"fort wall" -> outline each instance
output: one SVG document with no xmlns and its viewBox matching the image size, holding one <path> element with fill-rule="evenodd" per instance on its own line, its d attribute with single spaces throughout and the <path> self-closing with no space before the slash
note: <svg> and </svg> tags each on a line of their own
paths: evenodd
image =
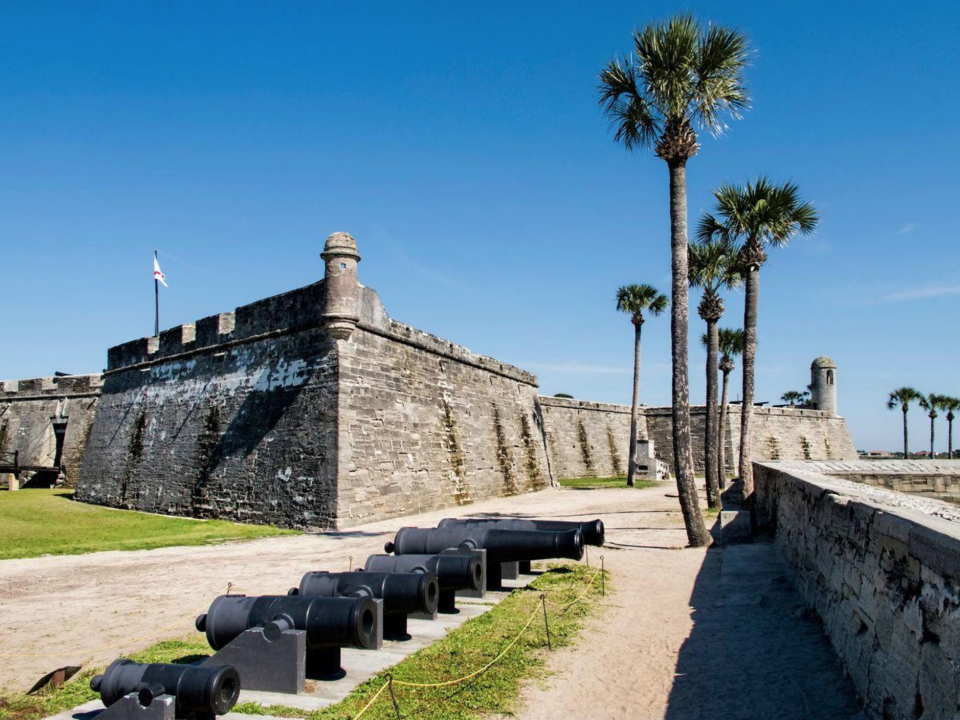
<svg viewBox="0 0 960 720">
<path fill-rule="evenodd" d="M 84 448 L 95 414 L 100 394 L 101 380 L 99 375 L 73 375 L 29 379 L 16 381 L 3 381 L 0 385 L 0 454 L 0 463 L 12 463 L 12 453 L 17 452 L 20 466 L 28 468 L 20 479 L 21 484 L 33 480 L 51 483 L 56 482 L 61 468 L 63 472 L 62 483 L 71 488 L 78 480 Z"/>
<path fill-rule="evenodd" d="M 552 397 L 541 397 L 540 402 L 542 407 L 551 468 L 555 478 L 608 477 L 626 475 L 629 448 L 631 408 L 628 406 Z M 645 420 L 641 413 L 638 418 L 638 437 L 645 437 Z"/>
<path fill-rule="evenodd" d="M 879 720 L 907 720 L 919 717 L 954 718 L 960 697 L 960 512 L 945 503 L 878 490 L 831 477 L 834 472 L 843 472 L 842 462 L 824 470 L 825 463 L 755 463 L 757 513 L 761 523 L 775 530 L 777 541 L 796 571 L 799 592 L 822 620 L 825 631 L 865 703 L 864 715 Z"/>
<path fill-rule="evenodd" d="M 318 283 L 164 332 L 157 338 L 145 338 L 110 349 L 100 406 L 87 446 L 76 497 L 82 501 L 161 513 L 301 527 L 332 527 L 337 516 L 337 376 L 336 345 L 319 323 L 324 297 L 323 283 Z"/>
</svg>

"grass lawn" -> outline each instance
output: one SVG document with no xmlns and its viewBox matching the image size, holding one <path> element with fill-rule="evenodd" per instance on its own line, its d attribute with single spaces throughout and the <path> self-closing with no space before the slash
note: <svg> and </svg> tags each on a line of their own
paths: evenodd
<svg viewBox="0 0 960 720">
<path fill-rule="evenodd" d="M 576 478 L 560 479 L 559 483 L 562 487 L 582 489 L 611 488 L 619 488 L 630 489 L 626 484 L 626 477 L 608 477 L 606 478 Z M 660 483 L 653 481 L 637 480 L 633 489 L 640 489 L 658 486 Z"/>
<path fill-rule="evenodd" d="M 217 520 L 202 521 L 106 508 L 72 501 L 72 490 L 23 489 L 15 492 L 0 491 L 0 559 L 25 558 L 46 555 L 80 554 L 108 550 L 137 550 L 173 546 L 200 545 L 232 540 L 243 540 L 298 532 L 266 526 L 247 525 Z"/>
<path fill-rule="evenodd" d="M 430 646 L 411 655 L 389 670 L 396 682 L 437 683 L 470 675 L 503 653 L 503 657 L 484 672 L 464 682 L 445 687 L 424 689 L 394 685 L 401 717 L 440 720 L 471 720 L 495 713 L 512 714 L 523 679 L 542 676 L 548 654 L 542 613 L 538 613 L 541 592 L 547 596 L 551 641 L 554 648 L 570 645 L 582 626 L 583 619 L 595 610 L 602 593 L 597 568 L 569 564 L 552 566 L 526 588 L 516 590 L 486 614 L 474 618 Z M 86 669 L 59 689 L 44 689 L 35 695 L 0 696 L 0 720 L 36 720 L 98 698 L 89 688 L 89 679 L 102 669 Z M 341 702 L 313 713 L 292 707 L 274 706 L 265 708 L 253 702 L 236 705 L 234 712 L 320 720 L 341 720 L 354 717 L 385 684 L 386 671 L 357 687 Z M 191 662 L 210 653 L 204 635 L 196 634 L 182 640 L 161 643 L 131 657 L 142 662 Z M 393 720 L 396 714 L 388 692 L 383 692 L 364 715 L 364 720 Z M 612 589 L 607 572 L 606 591 Z M 519 635 L 519 640 L 513 646 L 509 644 Z"/>
</svg>

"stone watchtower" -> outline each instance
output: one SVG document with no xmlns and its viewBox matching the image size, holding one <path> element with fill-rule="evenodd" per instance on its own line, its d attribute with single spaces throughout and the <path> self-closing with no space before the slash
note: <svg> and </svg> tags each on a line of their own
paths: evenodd
<svg viewBox="0 0 960 720">
<path fill-rule="evenodd" d="M 830 357 L 822 356 L 814 360 L 811 366 L 811 400 L 816 408 L 834 415 L 838 414 L 837 407 L 836 375 L 837 371 L 835 362 Z"/>
<path fill-rule="evenodd" d="M 348 340 L 359 322 L 359 286 L 357 278 L 357 270 L 360 259 L 356 242 L 350 234 L 343 232 L 338 232 L 330 235 L 327 239 L 321 256 L 325 263 L 325 285 L 326 299 L 322 315 L 327 330 L 331 336 L 339 340 Z"/>
</svg>

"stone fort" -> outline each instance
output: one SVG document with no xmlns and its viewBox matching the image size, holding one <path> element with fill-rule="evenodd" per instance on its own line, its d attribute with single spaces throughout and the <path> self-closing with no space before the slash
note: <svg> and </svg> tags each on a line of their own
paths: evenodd
<svg viewBox="0 0 960 720">
<path fill-rule="evenodd" d="M 629 406 L 539 396 L 535 375 L 391 319 L 375 291 L 358 283 L 359 252 L 352 236 L 337 232 L 329 237 L 323 250 L 324 279 L 314 284 L 111 348 L 103 374 L 5 381 L 0 394 L 0 451 L 6 459 L 16 450 L 21 468 L 61 476 L 83 502 L 161 513 L 298 527 L 335 528 L 545 488 L 562 478 L 625 474 L 630 421 Z M 837 413 L 835 364 L 821 357 L 812 366 L 814 409 L 756 407 L 753 446 L 758 460 L 856 459 L 856 452 L 844 420 Z M 639 433 L 669 466 L 673 461 L 671 408 L 641 407 Z M 731 405 L 725 442 L 728 471 L 735 474 L 740 440 L 739 406 Z M 702 464 L 705 407 L 692 407 L 695 459 Z"/>
</svg>

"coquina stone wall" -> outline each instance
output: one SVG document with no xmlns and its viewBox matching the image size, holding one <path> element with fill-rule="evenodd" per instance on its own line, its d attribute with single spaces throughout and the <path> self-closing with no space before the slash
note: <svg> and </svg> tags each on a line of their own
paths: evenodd
<svg viewBox="0 0 960 720">
<path fill-rule="evenodd" d="M 794 408 L 773 408 L 755 407 L 753 418 L 753 455 L 756 460 L 857 459 L 857 453 L 848 428 L 843 417 L 818 410 Z M 672 417 L 671 408 L 646 408 L 644 412 L 649 435 L 655 440 L 656 452 L 673 468 Z M 739 461 L 741 410 L 736 404 L 728 407 L 728 420 L 724 440 L 727 471 L 732 475 L 737 474 Z M 692 443 L 696 469 L 698 473 L 703 471 L 706 414 L 704 406 L 693 406 L 691 410 Z"/>
<path fill-rule="evenodd" d="M 542 397 L 542 402 L 552 471 L 557 479 L 625 474 L 629 442 L 630 406 L 557 398 Z M 759 460 L 856 459 L 857 454 L 844 418 L 823 411 L 794 408 L 758 408 L 754 415 L 754 455 Z M 668 407 L 640 406 L 639 411 L 638 438 L 653 440 L 656 455 L 673 469 L 672 409 Z M 740 406 L 729 406 L 727 430 L 724 439 L 727 470 L 731 476 L 737 473 L 740 442 Z M 706 418 L 704 406 L 692 406 L 691 411 L 692 444 L 696 471 L 701 474 L 704 469 Z"/>
<path fill-rule="evenodd" d="M 551 468 L 556 478 L 605 477 L 626 475 L 629 448 L 631 407 L 627 406 L 551 397 L 540 397 L 540 403 L 542 407 Z M 638 416 L 638 436 L 644 438 L 646 432 L 644 416 Z"/>
<path fill-rule="evenodd" d="M 110 506 L 197 517 L 214 517 L 287 526 L 333 526 L 337 515 L 337 375 L 336 346 L 319 323 L 325 288 L 320 283 L 166 331 L 158 338 L 145 338 L 110 349 L 101 402 L 87 446 L 76 498 Z"/>
<path fill-rule="evenodd" d="M 823 474 L 825 463 L 755 463 L 757 518 L 776 532 L 776 540 L 796 570 L 799 591 L 822 620 L 825 630 L 864 701 L 866 716 L 880 720 L 944 720 L 956 718 L 960 704 L 960 511 L 943 503 L 865 487 Z"/>
<path fill-rule="evenodd" d="M 326 281 L 281 295 L 109 350 L 99 413 L 88 443 L 77 495 L 82 501 L 155 512 L 301 527 L 338 527 L 547 487 L 551 479 L 545 448 L 543 420 L 533 375 L 390 319 L 373 289 L 353 286 L 354 306 L 328 302 Z M 336 338 L 330 333 L 330 305 L 336 307 Z"/>
<path fill-rule="evenodd" d="M 535 376 L 388 318 L 375 291 L 363 287 L 359 325 L 348 342 L 339 343 L 339 522 L 342 527 L 379 518 L 406 515 L 489 498 L 538 490 L 550 485 L 550 473 L 544 446 L 544 425 Z"/>
<path fill-rule="evenodd" d="M 67 486 L 74 486 L 79 475 L 83 452 L 99 401 L 101 380 L 98 375 L 75 375 L 69 376 L 46 377 L 15 381 L 3 381 L 0 385 L 0 454 L 0 464 L 12 462 L 11 454 L 19 450 L 19 464 L 29 469 L 23 472 L 20 480 L 21 484 L 34 480 L 48 483 L 56 481 L 61 467 L 64 477 L 60 479 Z"/>
</svg>

